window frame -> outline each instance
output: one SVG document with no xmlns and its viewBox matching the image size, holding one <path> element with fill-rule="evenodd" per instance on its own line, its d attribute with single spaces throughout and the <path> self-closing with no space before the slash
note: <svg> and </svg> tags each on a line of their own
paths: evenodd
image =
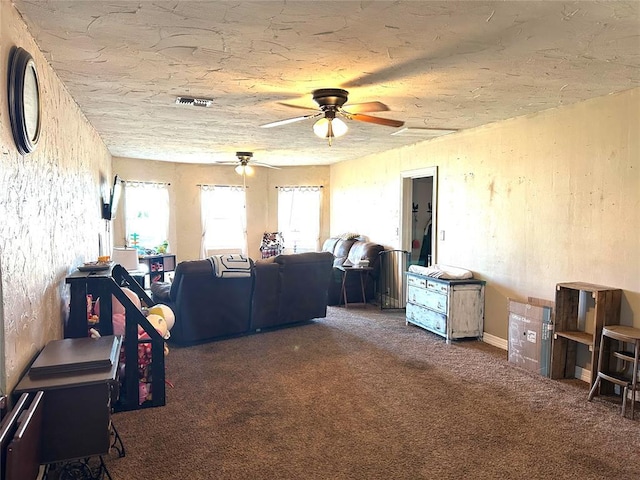
<svg viewBox="0 0 640 480">
<path fill-rule="evenodd" d="M 284 249 L 285 253 L 300 253 L 312 251 L 319 251 L 322 219 L 323 191 L 323 186 L 319 185 L 306 186 L 298 185 L 296 186 L 278 186 L 277 219 L 278 217 L 278 231 L 282 233 L 284 240 Z M 317 198 L 313 200 L 317 202 L 317 224 L 314 228 L 317 230 L 307 235 L 302 235 L 302 239 L 304 243 L 300 244 L 292 233 L 296 231 L 291 229 L 291 218 L 286 226 L 284 225 L 282 208 L 286 208 L 283 204 L 283 196 L 290 192 L 292 193 L 292 198 L 287 202 L 290 209 L 289 216 L 296 216 L 299 218 L 309 217 L 309 212 L 295 212 L 296 205 L 295 194 L 300 193 L 305 194 L 309 192 L 317 193 Z M 307 241 L 312 238 L 314 241 Z M 294 238 L 292 246 L 292 236 Z"/>
<path fill-rule="evenodd" d="M 201 258 L 205 258 L 209 255 L 206 253 L 211 250 L 218 251 L 237 251 L 238 249 L 243 253 L 247 253 L 247 208 L 246 187 L 235 185 L 200 185 L 200 191 L 201 234 Z M 223 216 L 218 219 L 214 219 L 210 215 L 211 206 L 204 202 L 208 202 L 207 197 L 215 195 L 215 192 L 228 194 L 232 192 L 237 192 L 242 194 L 242 204 L 235 209 L 229 209 L 229 200 L 220 202 L 226 206 L 219 212 L 230 212 L 229 216 Z M 215 228 L 216 223 L 227 220 L 236 223 L 238 212 L 242 212 L 239 224 L 241 232 L 233 242 L 219 242 L 211 243 L 207 241 L 212 237 L 207 235 L 207 231 L 220 231 Z M 234 243 L 239 240 L 241 245 Z"/>
</svg>

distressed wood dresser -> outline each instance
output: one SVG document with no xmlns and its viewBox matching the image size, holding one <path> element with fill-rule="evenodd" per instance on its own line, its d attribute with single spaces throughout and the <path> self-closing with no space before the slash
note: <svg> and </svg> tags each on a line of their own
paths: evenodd
<svg viewBox="0 0 640 480">
<path fill-rule="evenodd" d="M 463 338 L 474 337 L 481 339 L 483 334 L 484 306 L 484 281 L 475 279 L 461 280 L 447 280 L 435 278 L 407 271 L 407 290 L 406 323 L 416 325 L 444 337 L 448 343 L 452 340 Z"/>
</svg>

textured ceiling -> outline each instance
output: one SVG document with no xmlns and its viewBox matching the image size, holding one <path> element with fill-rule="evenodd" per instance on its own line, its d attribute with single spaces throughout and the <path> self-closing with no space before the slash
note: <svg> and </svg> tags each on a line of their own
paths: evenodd
<svg viewBox="0 0 640 480">
<path fill-rule="evenodd" d="M 349 103 L 383 101 L 391 111 L 371 114 L 405 121 L 405 127 L 465 129 L 640 86 L 640 2 L 571 2 L 549 1 L 535 2 L 327 1 L 223 1 L 13 0 L 38 45 L 90 122 L 94 125 L 114 156 L 190 162 L 234 161 L 235 150 L 254 151 L 254 160 L 275 165 L 327 164 L 413 143 L 429 137 L 393 134 L 396 128 L 348 120 L 349 132 L 331 145 L 313 135 L 311 119 L 267 129 L 259 125 L 308 113 L 304 110 L 283 106 L 279 102 L 315 107 L 310 94 L 314 89 L 336 87 L 349 90 Z M 176 96 L 213 98 L 212 108 L 176 105 Z"/>
</svg>

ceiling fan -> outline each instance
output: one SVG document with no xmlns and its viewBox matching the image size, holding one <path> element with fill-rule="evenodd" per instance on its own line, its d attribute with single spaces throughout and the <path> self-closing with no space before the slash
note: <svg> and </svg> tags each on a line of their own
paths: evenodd
<svg viewBox="0 0 640 480">
<path fill-rule="evenodd" d="M 247 175 L 251 176 L 254 172 L 253 166 L 265 167 L 275 169 L 279 169 L 281 168 L 259 162 L 251 161 L 253 156 L 253 152 L 236 152 L 236 156 L 239 160 L 232 162 L 217 162 L 218 164 L 227 165 L 236 165 L 235 170 L 239 175 Z"/>
<path fill-rule="evenodd" d="M 341 116 L 347 119 L 361 121 L 374 124 L 393 127 L 402 127 L 405 122 L 364 114 L 371 112 L 389 111 L 389 107 L 378 101 L 346 105 L 348 98 L 348 91 L 336 88 L 324 88 L 312 91 L 313 99 L 318 105 L 319 109 L 315 109 L 286 103 L 281 104 L 290 107 L 311 110 L 317 110 L 313 113 L 260 125 L 264 128 L 269 128 L 296 122 L 312 118 L 321 118 L 313 125 L 314 132 L 317 136 L 328 139 L 330 146 L 333 138 L 345 135 L 348 126 L 337 116 Z"/>
</svg>

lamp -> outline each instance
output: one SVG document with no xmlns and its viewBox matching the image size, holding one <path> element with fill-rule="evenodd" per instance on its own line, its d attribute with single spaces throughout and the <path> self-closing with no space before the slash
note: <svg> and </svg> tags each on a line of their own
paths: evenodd
<svg viewBox="0 0 640 480">
<path fill-rule="evenodd" d="M 253 175 L 254 171 L 253 167 L 249 165 L 243 164 L 239 165 L 235 167 L 235 172 L 240 175 L 249 175 L 249 176 Z"/>
<path fill-rule="evenodd" d="M 114 247 L 112 252 L 111 259 L 115 263 L 119 264 L 129 272 L 135 272 L 143 270 L 145 267 L 144 265 L 139 263 L 138 250 L 134 248 L 118 247 Z"/>
<path fill-rule="evenodd" d="M 335 110 L 326 110 L 324 117 L 320 119 L 313 125 L 314 134 L 321 138 L 327 138 L 330 146 L 332 142 L 333 137 L 339 137 L 345 134 L 348 129 L 347 125 L 341 120 L 335 117 Z"/>
</svg>

